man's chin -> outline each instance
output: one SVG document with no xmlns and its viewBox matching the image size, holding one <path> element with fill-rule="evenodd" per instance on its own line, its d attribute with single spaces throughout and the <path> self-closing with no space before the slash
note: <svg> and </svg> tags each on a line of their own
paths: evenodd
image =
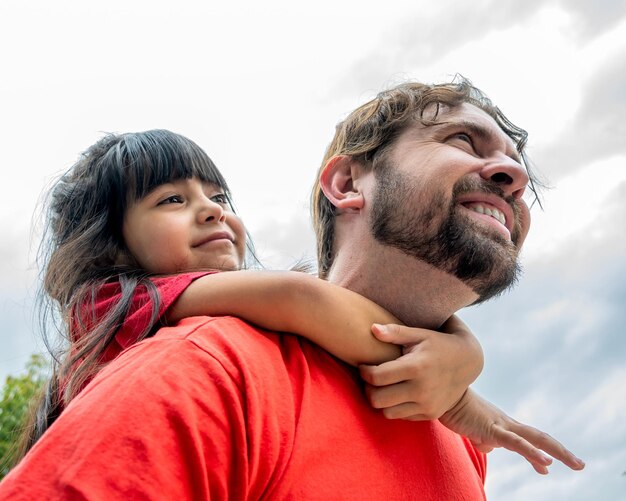
<svg viewBox="0 0 626 501">
<path fill-rule="evenodd" d="M 472 279 L 463 280 L 478 296 L 477 300 L 472 304 L 478 304 L 499 296 L 513 287 L 517 282 L 521 274 L 521 267 L 516 260 L 511 260 L 506 263 L 502 262 L 492 268 L 491 273 L 485 277 L 476 277 Z"/>
<path fill-rule="evenodd" d="M 451 272 L 477 294 L 479 298 L 472 304 L 477 304 L 498 296 L 514 286 L 521 273 L 521 267 L 518 262 L 518 250 L 515 244 L 498 232 L 481 229 L 472 232 L 472 236 L 466 233 L 466 239 L 464 247 L 459 253 L 455 269 Z"/>
<path fill-rule="evenodd" d="M 503 294 L 507 292 L 514 287 L 517 282 L 517 276 L 513 281 L 506 284 L 502 285 L 488 287 L 484 287 L 478 290 L 472 289 L 478 294 L 478 298 L 469 306 L 477 305 L 487 301 L 498 297 Z"/>
</svg>

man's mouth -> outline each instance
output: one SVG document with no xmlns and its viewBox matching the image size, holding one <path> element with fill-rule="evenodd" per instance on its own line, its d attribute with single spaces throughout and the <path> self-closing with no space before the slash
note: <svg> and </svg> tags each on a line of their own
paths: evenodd
<svg viewBox="0 0 626 501">
<path fill-rule="evenodd" d="M 516 232 L 517 207 L 513 197 L 506 197 L 502 189 L 493 183 L 480 181 L 472 178 L 464 178 L 456 184 L 453 190 L 453 199 L 465 209 L 472 213 L 467 215 L 491 227 L 502 234 L 507 240 L 511 240 Z"/>
<path fill-rule="evenodd" d="M 476 218 L 482 221 L 493 228 L 508 240 L 511 240 L 511 229 L 512 221 L 508 219 L 512 214 L 507 215 L 506 212 L 498 208 L 493 204 L 483 201 L 468 201 L 466 202 L 461 202 L 461 206 L 471 212 L 477 214 Z"/>
<path fill-rule="evenodd" d="M 497 220 L 506 227 L 506 218 L 503 212 L 496 208 L 492 206 L 486 206 L 480 203 L 471 203 L 469 204 L 462 204 L 467 208 L 471 210 L 480 214 L 484 214 L 492 217 Z"/>
</svg>

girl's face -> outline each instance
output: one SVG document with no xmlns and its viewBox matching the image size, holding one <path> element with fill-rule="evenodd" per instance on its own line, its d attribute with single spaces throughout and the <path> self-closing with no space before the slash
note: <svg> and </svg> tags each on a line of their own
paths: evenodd
<svg viewBox="0 0 626 501">
<path fill-rule="evenodd" d="M 143 269 L 153 274 L 171 274 L 189 270 L 208 269 L 234 270 L 241 268 L 245 253 L 245 229 L 239 217 L 233 213 L 221 188 L 194 178 L 177 180 L 159 186 L 139 201 L 130 204 L 125 214 L 123 225 L 123 237 L 129 251 Z"/>
</svg>

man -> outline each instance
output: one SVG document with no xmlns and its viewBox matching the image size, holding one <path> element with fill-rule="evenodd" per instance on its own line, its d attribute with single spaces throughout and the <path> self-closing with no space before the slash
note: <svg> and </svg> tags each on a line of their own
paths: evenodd
<svg viewBox="0 0 626 501">
<path fill-rule="evenodd" d="M 30 479 L 36 479 L 26 498 L 53 497 L 151 499 L 483 499 L 485 455 L 454 431 L 475 433 L 472 442 L 484 451 L 504 443 L 545 468 L 546 460 L 524 437 L 571 466 L 580 467 L 575 458 L 551 438 L 508 419 L 495 409 L 481 425 L 488 429 L 483 433 L 463 419 L 474 406 L 485 404 L 469 391 L 442 422 L 390 420 L 367 404 L 358 372 L 311 344 L 291 336 L 263 332 L 235 318 L 191 317 L 130 348 L 111 364 L 71 404 L 31 452 Z M 523 163 L 524 133 L 512 126 L 488 100 L 466 82 L 436 86 L 409 84 L 387 91 L 349 116 L 340 126 L 324 160 L 314 192 L 314 216 L 318 239 L 320 276 L 377 301 L 409 326 L 436 328 L 461 307 L 500 293 L 516 279 L 518 253 L 529 227 L 528 209 L 521 198 L 530 179 Z M 377 385 L 385 375 L 373 368 L 363 370 L 364 380 Z M 56 436 L 54 451 L 46 455 L 47 436 Z M 409 339 L 411 328 L 398 328 Z"/>
</svg>

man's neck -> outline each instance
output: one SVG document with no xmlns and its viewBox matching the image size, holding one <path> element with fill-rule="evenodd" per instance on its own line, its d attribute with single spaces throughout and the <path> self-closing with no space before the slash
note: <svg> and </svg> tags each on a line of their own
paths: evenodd
<svg viewBox="0 0 626 501">
<path fill-rule="evenodd" d="M 470 304 L 476 300 L 477 296 L 472 290 L 455 277 L 434 267 L 407 255 L 397 249 L 374 242 L 368 242 L 367 247 L 349 244 L 341 246 L 328 277 L 329 281 L 359 293 L 377 303 L 393 314 L 408 326 L 436 329 L 459 309 Z"/>
</svg>

